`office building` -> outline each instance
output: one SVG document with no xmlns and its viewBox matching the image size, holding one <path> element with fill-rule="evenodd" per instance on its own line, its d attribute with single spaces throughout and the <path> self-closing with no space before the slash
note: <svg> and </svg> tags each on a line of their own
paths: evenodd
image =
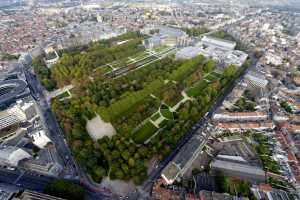
<svg viewBox="0 0 300 200">
<path fill-rule="evenodd" d="M 188 35 L 183 31 L 179 29 L 172 28 L 170 27 L 161 26 L 157 28 L 158 30 L 158 32 L 156 33 L 151 37 L 144 40 L 143 43 L 145 47 L 145 48 L 150 49 L 156 48 L 160 46 L 179 47 L 187 46 L 187 45 L 189 42 Z"/>
<path fill-rule="evenodd" d="M 176 59 L 189 59 L 195 57 L 199 55 L 202 55 L 206 57 L 211 58 L 215 60 L 220 63 L 227 65 L 234 64 L 232 65 L 241 66 L 245 62 L 248 56 L 247 54 L 243 52 L 238 50 L 234 50 L 236 43 L 231 41 L 223 40 L 216 38 L 208 36 L 206 36 L 202 38 L 202 39 L 196 46 L 192 46 L 186 47 L 178 51 L 176 55 Z"/>
<path fill-rule="evenodd" d="M 25 190 L 25 191 L 14 197 L 12 200 L 64 200 L 64 199 L 57 197 L 51 196 L 46 194 L 30 191 L 29 190 Z"/>
</svg>

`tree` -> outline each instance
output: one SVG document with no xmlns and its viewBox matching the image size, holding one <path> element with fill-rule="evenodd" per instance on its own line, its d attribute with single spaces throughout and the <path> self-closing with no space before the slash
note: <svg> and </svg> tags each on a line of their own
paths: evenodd
<svg viewBox="0 0 300 200">
<path fill-rule="evenodd" d="M 123 179 L 124 178 L 124 174 L 122 170 L 120 169 L 118 169 L 115 173 L 117 179 Z"/>
<path fill-rule="evenodd" d="M 133 167 L 135 164 L 135 160 L 132 158 L 131 157 L 128 161 L 128 165 L 131 167 Z"/>
<path fill-rule="evenodd" d="M 231 78 L 235 75 L 236 71 L 237 70 L 235 65 L 231 65 L 227 66 L 224 70 L 224 74 L 223 72 L 224 77 L 229 78 Z"/>
<path fill-rule="evenodd" d="M 102 167 L 95 167 L 93 171 L 96 176 L 98 179 L 99 180 L 100 178 L 100 181 L 98 182 L 100 182 L 102 178 L 106 175 L 106 170 Z"/>
<path fill-rule="evenodd" d="M 58 180 L 60 181 L 54 181 L 48 184 L 43 192 L 50 195 L 55 196 L 69 200 L 83 200 L 85 195 L 85 193 L 84 189 L 80 186 L 71 182 L 62 180 Z"/>
<path fill-rule="evenodd" d="M 120 152 L 116 150 L 113 150 L 111 154 L 112 155 L 112 159 L 116 159 L 120 158 Z"/>
<path fill-rule="evenodd" d="M 130 154 L 128 150 L 125 150 L 125 151 L 121 153 L 122 158 L 127 161 L 128 159 L 129 161 L 130 155 Z"/>
<path fill-rule="evenodd" d="M 209 73 L 213 71 L 214 70 L 216 66 L 216 62 L 214 60 L 210 60 L 204 65 L 203 69 L 205 73 Z"/>
</svg>

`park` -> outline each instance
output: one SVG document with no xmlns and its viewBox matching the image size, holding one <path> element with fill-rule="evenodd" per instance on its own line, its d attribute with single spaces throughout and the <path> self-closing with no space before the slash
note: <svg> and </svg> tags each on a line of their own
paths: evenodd
<svg viewBox="0 0 300 200">
<path fill-rule="evenodd" d="M 137 185 L 142 183 L 147 177 L 148 164 L 151 159 L 161 160 L 175 147 L 177 143 L 192 126 L 203 116 L 218 97 L 231 83 L 235 76 L 238 69 L 234 65 L 220 68 L 216 62 L 201 55 L 190 59 L 182 60 L 173 59 L 176 48 L 165 47 L 149 50 L 144 49 L 140 46 L 144 36 L 137 33 L 128 33 L 125 35 L 92 44 L 86 47 L 62 52 L 61 60 L 50 69 L 36 68 L 42 73 L 38 76 L 43 79 L 45 83 L 51 83 L 51 87 L 63 87 L 70 84 L 74 86 L 70 97 L 64 98 L 66 94 L 51 100 L 51 105 L 65 134 L 69 144 L 77 161 L 95 181 L 100 182 L 105 177 L 127 181 L 132 181 Z M 87 125 L 90 121 L 95 123 L 95 118 L 103 120 L 94 128 L 89 126 L 87 131 Z M 101 130 L 101 123 L 107 127 L 99 134 L 90 134 L 88 130 Z M 114 131 L 102 132 L 108 128 Z"/>
</svg>

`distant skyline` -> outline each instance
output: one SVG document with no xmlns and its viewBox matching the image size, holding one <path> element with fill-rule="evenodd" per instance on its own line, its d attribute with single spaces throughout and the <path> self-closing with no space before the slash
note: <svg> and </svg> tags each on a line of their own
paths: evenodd
<svg viewBox="0 0 300 200">
<path fill-rule="evenodd" d="M 216 3 L 239 3 L 251 5 L 267 5 L 282 6 L 286 6 L 299 7 L 300 9 L 300 1 L 298 0 L 263 0 L 265 1 L 257 0 L 215 0 L 211 2 L 211 0 L 183 0 L 185 1 L 179 0 L 171 0 L 169 1 L 182 2 L 196 2 Z M 62 2 L 78 2 L 78 0 L 0 0 L 0 6 L 4 6 L 17 3 L 24 2 L 34 1 L 39 2 L 47 2 L 51 3 Z M 111 1 L 120 2 L 124 2 L 124 1 L 128 2 L 143 1 L 149 1 L 147 0 L 109 0 Z M 99 0 L 99 2 L 103 2 L 103 0 Z M 162 2 L 166 2 L 166 0 L 162 0 Z M 88 1 L 90 0 L 85 0 Z"/>
</svg>

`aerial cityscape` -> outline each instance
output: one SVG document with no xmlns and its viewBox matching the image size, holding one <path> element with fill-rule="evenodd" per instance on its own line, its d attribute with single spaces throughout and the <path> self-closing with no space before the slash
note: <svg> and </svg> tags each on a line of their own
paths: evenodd
<svg viewBox="0 0 300 200">
<path fill-rule="evenodd" d="M 0 200 L 300 200 L 300 0 L 295 0 L 125 0 L 0 0 Z"/>
</svg>

